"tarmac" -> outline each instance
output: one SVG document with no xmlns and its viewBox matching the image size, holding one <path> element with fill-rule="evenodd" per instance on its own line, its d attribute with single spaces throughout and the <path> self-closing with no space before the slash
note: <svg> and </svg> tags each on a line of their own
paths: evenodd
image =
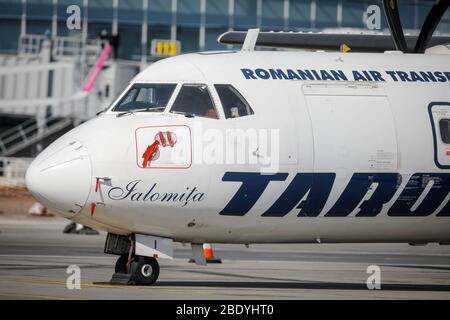
<svg viewBox="0 0 450 320">
<path fill-rule="evenodd" d="M 116 257 L 104 254 L 103 249 L 106 234 L 94 235 L 73 235 L 63 234 L 62 230 L 70 221 L 58 218 L 0 217 L 0 299 L 148 299 L 152 300 L 163 299 L 189 300 L 206 299 L 250 299 L 255 300 L 278 299 L 286 300 L 291 299 L 450 299 L 450 247 L 433 244 L 426 246 L 410 246 L 406 244 L 280 244 L 250 245 L 249 249 L 242 245 L 213 245 L 215 256 L 222 258 L 222 263 L 200 266 L 187 262 L 191 256 L 191 246 L 175 243 L 174 260 L 159 260 L 161 269 L 158 281 L 153 287 L 111 285 L 109 281 L 113 273 Z M 73 264 L 80 267 L 81 288 L 69 290 L 66 283 L 69 276 L 66 269 Z M 380 290 L 369 290 L 367 286 L 368 267 L 374 265 L 380 268 Z"/>
</svg>

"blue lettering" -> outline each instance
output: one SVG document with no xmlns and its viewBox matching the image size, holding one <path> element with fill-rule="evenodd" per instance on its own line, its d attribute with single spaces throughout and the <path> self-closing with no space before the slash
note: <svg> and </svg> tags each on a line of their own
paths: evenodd
<svg viewBox="0 0 450 320">
<path fill-rule="evenodd" d="M 438 208 L 449 193 L 450 179 L 450 174 L 444 173 L 439 174 L 421 173 L 417 173 L 412 175 L 401 194 L 396 201 L 388 211 L 388 216 L 412 216 L 416 217 L 423 216 L 429 216 Z M 432 185 L 428 192 L 415 210 L 412 210 L 427 186 L 430 182 Z"/>
<path fill-rule="evenodd" d="M 257 79 L 254 75 L 253 71 L 250 69 L 241 69 L 241 71 L 247 80 L 248 79 Z"/>
<path fill-rule="evenodd" d="M 354 71 L 352 72 L 354 80 L 357 81 L 367 81 L 365 77 L 360 73 L 358 71 Z"/>
<path fill-rule="evenodd" d="M 443 72 L 446 77 L 449 82 L 450 80 L 450 72 Z"/>
<path fill-rule="evenodd" d="M 327 212 L 325 216 L 330 217 L 344 217 L 349 215 L 355 209 L 373 185 L 375 183 L 378 185 L 370 198 L 362 203 L 356 216 L 361 217 L 373 217 L 378 215 L 381 211 L 384 204 L 390 201 L 401 183 L 401 176 L 396 173 L 355 173 L 339 198 L 332 208 Z"/>
<path fill-rule="evenodd" d="M 287 74 L 289 79 L 292 80 L 299 80 L 301 79 L 295 71 L 291 69 L 287 69 Z"/>
<path fill-rule="evenodd" d="M 320 70 L 320 72 L 322 80 L 336 80 L 331 76 L 330 72 L 329 74 L 326 70 Z"/>
<path fill-rule="evenodd" d="M 372 81 L 372 79 L 368 72 L 363 70 L 364 71 L 362 71 L 364 75 L 368 81 Z"/>
<path fill-rule="evenodd" d="M 410 72 L 410 73 L 412 81 L 417 81 L 424 82 L 424 81 L 419 75 L 419 74 L 413 71 Z"/>
<path fill-rule="evenodd" d="M 258 69 L 255 70 L 256 75 L 260 78 L 266 80 L 270 78 L 270 75 L 266 70 L 258 68 Z"/>
<path fill-rule="evenodd" d="M 316 70 L 311 70 L 311 71 L 315 78 L 315 80 L 321 80 L 320 76 L 317 72 Z"/>
<path fill-rule="evenodd" d="M 348 79 L 342 70 L 331 70 L 331 72 L 333 76 L 335 79 L 336 80 L 340 80 L 347 81 Z"/>
<path fill-rule="evenodd" d="M 432 72 L 420 72 L 420 74 L 424 80 L 425 82 L 429 82 L 430 81 L 435 82 L 437 81 Z"/>
<path fill-rule="evenodd" d="M 406 82 L 406 81 L 409 82 L 412 80 L 409 78 L 407 73 L 402 71 L 398 71 L 396 72 L 401 81 Z"/>
<path fill-rule="evenodd" d="M 258 68 L 254 70 L 245 68 L 242 68 L 241 71 L 245 78 L 246 79 L 255 79 L 294 80 L 303 80 L 307 81 L 320 80 L 325 81 L 329 80 L 336 81 L 348 81 L 347 75 L 341 70 L 329 70 L 299 69 L 295 70 L 291 69 L 268 69 Z M 433 72 L 427 71 L 411 71 L 407 72 L 403 71 L 384 71 L 391 79 L 396 82 L 400 81 L 405 82 L 450 82 L 450 72 L 445 72 L 437 71 Z M 360 70 L 362 71 L 352 70 L 353 81 L 376 81 L 385 82 L 385 80 L 380 72 L 373 70 Z"/>
<path fill-rule="evenodd" d="M 271 69 L 269 69 L 270 74 L 273 80 L 274 79 L 288 79 L 287 75 L 280 69 L 275 69 L 277 70 Z"/>
<path fill-rule="evenodd" d="M 324 216 L 329 217 L 346 217 L 355 212 L 355 217 L 376 217 L 383 209 L 384 205 L 390 202 L 401 184 L 402 176 L 397 173 L 354 173 L 344 190 L 333 206 Z M 412 175 L 401 193 L 387 213 L 390 217 L 422 217 L 432 215 L 440 206 L 444 207 L 437 213 L 437 217 L 450 217 L 450 201 L 444 203 L 450 191 L 450 173 L 417 173 Z M 281 217 L 285 216 L 295 209 L 299 209 L 298 217 L 319 217 L 328 199 L 336 177 L 336 173 L 297 173 L 286 189 L 262 216 L 267 217 Z M 288 173 L 279 173 L 272 175 L 264 175 L 259 173 L 239 172 L 226 172 L 221 181 L 242 182 L 241 186 L 219 215 L 238 216 L 243 216 L 249 212 L 259 199 L 271 181 L 285 181 L 288 176 Z M 136 192 L 136 186 L 140 181 L 131 181 L 126 188 L 112 188 L 108 194 L 112 200 L 122 200 L 128 197 L 135 201 L 140 201 L 143 196 L 141 192 Z M 159 197 L 158 193 L 151 193 L 150 201 L 155 201 L 154 197 Z M 144 201 L 149 198 L 149 194 L 154 187 L 144 197 Z M 204 194 L 196 196 L 203 198 Z M 370 197 L 367 192 L 371 192 Z"/>
<path fill-rule="evenodd" d="M 220 213 L 220 215 L 241 216 L 245 215 L 253 206 L 263 193 L 270 181 L 284 181 L 288 175 L 287 173 L 279 173 L 272 175 L 263 175 L 259 173 L 231 172 L 228 172 L 223 176 L 222 181 L 242 182 L 242 184 L 234 196 L 226 206 Z"/>
<path fill-rule="evenodd" d="M 299 70 L 301 69 L 297 70 L 299 74 L 303 81 L 304 80 L 315 80 L 313 76 L 309 70 Z"/>
<path fill-rule="evenodd" d="M 372 77 L 374 81 L 380 81 L 384 82 L 385 81 L 380 72 L 376 71 L 372 71 L 374 70 L 370 71 L 369 72 Z"/>
<path fill-rule="evenodd" d="M 397 79 L 395 71 L 386 71 L 387 74 L 396 82 L 399 80 Z"/>
<path fill-rule="evenodd" d="M 446 82 L 446 78 L 443 76 L 442 72 L 434 72 L 434 74 L 439 82 Z"/>
<path fill-rule="evenodd" d="M 285 216 L 287 214 L 297 205 L 297 209 L 302 209 L 298 216 L 306 216 L 315 217 L 319 215 L 323 208 L 328 198 L 335 179 L 335 173 L 299 173 L 294 178 L 287 188 L 283 193 L 276 201 L 262 216 L 279 217 Z M 308 196 L 304 201 L 300 202 L 304 197 L 308 192 Z"/>
</svg>

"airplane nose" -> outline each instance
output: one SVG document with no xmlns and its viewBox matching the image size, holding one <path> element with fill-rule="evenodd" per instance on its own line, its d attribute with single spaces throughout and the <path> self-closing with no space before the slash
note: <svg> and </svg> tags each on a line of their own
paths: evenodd
<svg viewBox="0 0 450 320">
<path fill-rule="evenodd" d="M 55 210 L 64 217 L 70 217 L 81 211 L 85 206 L 90 190 L 92 177 L 91 166 L 89 155 L 85 147 L 78 141 L 74 139 L 62 137 L 47 148 L 32 162 L 26 173 L 26 184 L 28 189 L 38 201 L 47 207 Z"/>
</svg>

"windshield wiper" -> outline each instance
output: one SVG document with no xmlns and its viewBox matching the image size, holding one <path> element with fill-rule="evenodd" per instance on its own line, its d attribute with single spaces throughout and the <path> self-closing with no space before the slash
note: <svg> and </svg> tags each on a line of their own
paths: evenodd
<svg viewBox="0 0 450 320">
<path fill-rule="evenodd" d="M 188 118 L 194 118 L 195 116 L 195 114 L 187 112 L 171 111 L 170 113 L 181 115 L 183 115 Z"/>
<path fill-rule="evenodd" d="M 107 108 L 104 109 L 96 113 L 96 116 L 98 116 L 104 113 L 109 109 Z"/>
<path fill-rule="evenodd" d="M 158 110 L 163 110 L 166 108 L 164 107 L 147 107 L 149 108 L 135 109 L 131 109 L 117 114 L 117 117 L 121 117 L 125 115 L 128 115 L 140 112 L 150 112 Z"/>
</svg>

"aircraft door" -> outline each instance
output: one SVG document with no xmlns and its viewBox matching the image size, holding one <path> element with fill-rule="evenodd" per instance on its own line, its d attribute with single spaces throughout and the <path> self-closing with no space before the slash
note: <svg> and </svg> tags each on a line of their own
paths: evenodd
<svg viewBox="0 0 450 320">
<path fill-rule="evenodd" d="M 436 166 L 442 169 L 450 169 L 450 103 L 444 102 L 437 102 L 429 104 L 429 114 L 432 128 L 433 136 L 434 159 Z"/>
<path fill-rule="evenodd" d="M 312 123 L 314 139 L 314 172 L 327 172 L 332 171 L 350 174 L 354 172 L 396 172 L 398 166 L 397 159 L 397 145 L 394 121 L 388 99 L 381 88 L 373 85 L 361 84 L 314 84 L 303 86 L 304 93 Z"/>
<path fill-rule="evenodd" d="M 360 214 L 361 208 L 359 203 L 370 198 L 383 190 L 379 185 L 397 186 L 400 182 L 396 174 L 398 168 L 397 143 L 394 121 L 389 102 L 382 88 L 376 84 L 312 84 L 304 85 L 303 89 L 311 120 L 314 139 L 314 172 L 324 174 L 324 179 L 313 181 L 313 189 L 316 185 L 321 190 L 330 190 L 322 211 L 327 216 L 350 216 L 358 214 L 375 215 L 377 208 L 363 209 L 368 211 Z"/>
</svg>

